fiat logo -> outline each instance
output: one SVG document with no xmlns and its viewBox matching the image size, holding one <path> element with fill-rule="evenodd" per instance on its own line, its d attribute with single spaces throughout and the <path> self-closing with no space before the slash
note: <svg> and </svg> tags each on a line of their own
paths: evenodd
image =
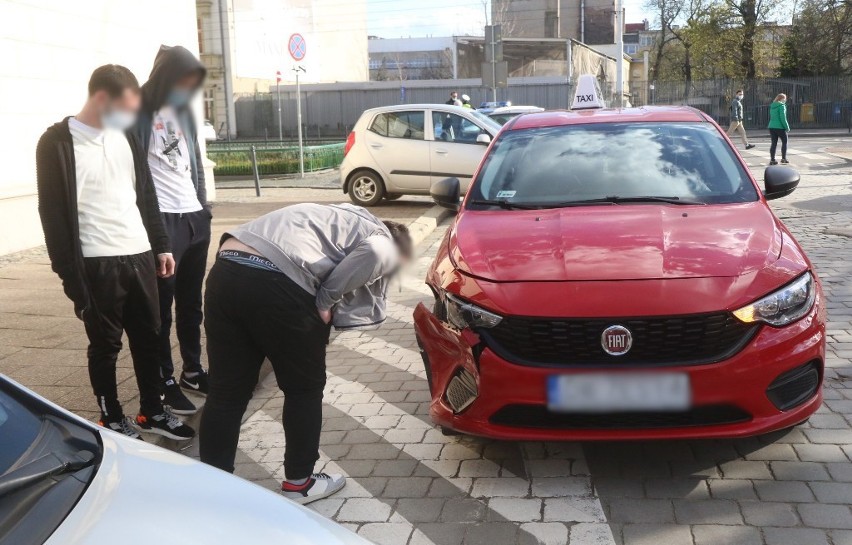
<svg viewBox="0 0 852 545">
<path fill-rule="evenodd" d="M 619 325 L 613 325 L 605 329 L 601 336 L 601 345 L 604 351 L 609 355 L 618 356 L 626 354 L 630 349 L 632 345 L 632 334 L 626 327 Z"/>
</svg>

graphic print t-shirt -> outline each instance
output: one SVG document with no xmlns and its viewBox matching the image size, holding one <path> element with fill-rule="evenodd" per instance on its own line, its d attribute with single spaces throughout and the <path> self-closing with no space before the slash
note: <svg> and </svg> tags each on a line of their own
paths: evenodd
<svg viewBox="0 0 852 545">
<path fill-rule="evenodd" d="M 192 179 L 191 165 L 187 143 L 174 109 L 167 105 L 154 114 L 152 122 L 152 133 L 148 160 L 152 176 L 156 189 L 161 212 L 172 213 L 183 213 L 194 212 L 202 209 Z"/>
</svg>

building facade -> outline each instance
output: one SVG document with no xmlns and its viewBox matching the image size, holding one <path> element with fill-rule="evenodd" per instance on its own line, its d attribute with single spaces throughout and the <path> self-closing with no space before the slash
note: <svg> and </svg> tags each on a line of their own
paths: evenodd
<svg viewBox="0 0 852 545">
<path fill-rule="evenodd" d="M 141 82 L 146 81 L 160 44 L 179 44 L 198 52 L 195 0 L 76 0 L 72 2 L 46 2 L 42 0 L 0 0 L 0 11 L 4 23 L 0 27 L 0 121 L 8 130 L 0 132 L 0 142 L 5 160 L 0 178 L 0 255 L 40 245 L 43 239 L 37 208 L 35 150 L 38 139 L 47 127 L 67 116 L 76 114 L 86 99 L 88 79 L 95 68 L 106 63 L 122 64 L 130 68 Z"/>
<path fill-rule="evenodd" d="M 491 0 L 491 21 L 502 26 L 503 35 L 507 37 L 526 38 L 552 38 L 573 39 L 588 44 L 610 44 L 615 42 L 615 21 L 613 0 Z"/>
<path fill-rule="evenodd" d="M 306 82 L 369 81 L 366 0 L 354 0 L 343 2 L 336 0 L 196 0 L 198 11 L 198 41 L 202 59 L 210 73 L 205 86 L 205 116 L 216 128 L 220 138 L 237 136 L 234 102 L 238 96 L 267 91 L 276 85 L 276 73 L 280 72 L 283 83 L 295 81 L 294 67 L 301 66 L 300 80 Z M 303 40 L 304 50 L 291 55 L 289 44 L 296 34 Z"/>
</svg>

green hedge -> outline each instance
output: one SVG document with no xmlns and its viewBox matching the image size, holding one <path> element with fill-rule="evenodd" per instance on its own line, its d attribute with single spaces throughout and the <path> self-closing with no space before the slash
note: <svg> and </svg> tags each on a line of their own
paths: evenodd
<svg viewBox="0 0 852 545">
<path fill-rule="evenodd" d="M 256 153 L 259 175 L 291 174 L 299 172 L 299 152 L 298 147 L 288 147 L 273 149 L 257 149 Z M 250 149 L 240 150 L 219 150 L 209 149 L 207 154 L 210 159 L 216 163 L 214 174 L 218 176 L 253 176 L 253 172 Z M 304 167 L 306 172 L 338 167 L 343 160 L 344 143 L 319 146 L 304 147 Z"/>
</svg>

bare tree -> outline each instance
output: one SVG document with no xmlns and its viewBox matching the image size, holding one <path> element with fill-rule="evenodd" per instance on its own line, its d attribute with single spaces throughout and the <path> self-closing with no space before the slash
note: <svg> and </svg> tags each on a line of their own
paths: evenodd
<svg viewBox="0 0 852 545">
<path fill-rule="evenodd" d="M 491 0 L 491 20 L 493 25 L 501 25 L 502 35 L 505 37 L 513 37 L 519 29 L 517 22 L 519 15 L 515 13 L 511 6 L 513 0 Z"/>
<path fill-rule="evenodd" d="M 655 12 L 659 29 L 659 34 L 654 44 L 654 49 L 653 74 L 657 77 L 661 72 L 661 67 L 665 57 L 665 52 L 666 46 L 676 38 L 670 30 L 674 25 L 680 16 L 683 9 L 684 0 L 647 0 L 645 6 L 647 10 Z"/>
<path fill-rule="evenodd" d="M 759 26 L 765 22 L 769 14 L 773 12 L 785 0 L 722 0 L 732 15 L 732 23 L 741 28 L 741 38 L 739 46 L 740 54 L 740 61 L 744 71 L 743 76 L 747 79 L 754 79 L 757 74 L 755 56 L 756 42 L 758 38 Z"/>
</svg>

